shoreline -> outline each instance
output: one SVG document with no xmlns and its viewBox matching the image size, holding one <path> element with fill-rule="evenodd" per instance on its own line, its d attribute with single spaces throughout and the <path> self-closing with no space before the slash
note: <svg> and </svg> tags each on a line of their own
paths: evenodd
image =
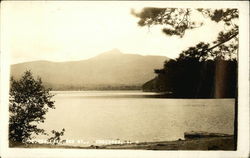
<svg viewBox="0 0 250 158">
<path fill-rule="evenodd" d="M 161 141 L 149 142 L 145 142 L 126 144 L 114 144 L 102 145 L 98 146 L 96 145 L 92 145 L 87 147 L 75 146 L 60 145 L 44 144 L 30 144 L 14 143 L 10 143 L 10 147 L 13 148 L 53 148 L 74 149 L 105 149 L 110 150 L 114 149 L 127 150 L 232 150 L 230 151 L 236 150 L 235 145 L 234 136 L 232 135 L 216 133 L 198 132 L 188 132 L 190 133 L 185 133 L 185 139 L 183 140 L 181 139 L 173 141 Z"/>
</svg>

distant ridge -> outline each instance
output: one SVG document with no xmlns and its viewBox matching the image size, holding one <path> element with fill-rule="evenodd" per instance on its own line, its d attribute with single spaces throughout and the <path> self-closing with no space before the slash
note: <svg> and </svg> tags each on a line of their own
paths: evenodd
<svg viewBox="0 0 250 158">
<path fill-rule="evenodd" d="M 92 58 L 86 60 L 63 62 L 38 61 L 15 64 L 11 66 L 11 74 L 14 78 L 18 78 L 22 75 L 25 70 L 31 70 L 35 76 L 40 76 L 45 84 L 55 90 L 59 90 L 96 89 L 138 89 L 142 84 L 155 77 L 154 69 L 159 69 L 163 67 L 163 62 L 169 59 L 169 58 L 162 56 L 144 56 L 136 54 L 126 54 L 117 49 L 113 49 L 113 50 L 102 53 Z"/>
<path fill-rule="evenodd" d="M 107 52 L 102 53 L 99 55 L 97 56 L 104 55 L 113 55 L 124 54 L 118 49 L 116 48 L 109 51 L 105 51 Z"/>
</svg>

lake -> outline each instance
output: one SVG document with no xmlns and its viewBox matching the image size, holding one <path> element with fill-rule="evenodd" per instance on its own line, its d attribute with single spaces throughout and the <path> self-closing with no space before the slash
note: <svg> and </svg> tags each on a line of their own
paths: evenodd
<svg viewBox="0 0 250 158">
<path fill-rule="evenodd" d="M 141 142 L 175 140 L 184 138 L 184 132 L 191 131 L 201 131 L 222 133 L 229 134 L 233 134 L 234 126 L 234 99 L 177 99 L 159 98 L 155 97 L 156 93 L 136 91 L 53 91 L 56 109 L 50 109 L 46 116 L 45 123 L 39 126 L 49 132 L 54 129 L 59 131 L 64 127 L 66 131 L 62 138 L 67 140 L 67 145 L 87 146 L 91 144 L 95 144 L 101 140 L 112 140 Z M 42 136 L 37 138 L 43 138 Z"/>
</svg>

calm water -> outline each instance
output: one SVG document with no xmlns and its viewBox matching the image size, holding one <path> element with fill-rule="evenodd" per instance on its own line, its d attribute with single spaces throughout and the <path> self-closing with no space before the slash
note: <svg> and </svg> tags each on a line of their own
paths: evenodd
<svg viewBox="0 0 250 158">
<path fill-rule="evenodd" d="M 126 140 L 143 142 L 148 141 L 156 141 L 175 140 L 184 137 L 184 132 L 189 131 L 198 131 L 215 132 L 233 134 L 234 112 L 234 99 L 176 99 L 154 98 L 155 93 L 146 93 L 138 91 L 56 91 L 54 97 L 56 109 L 51 109 L 46 116 L 46 122 L 40 126 L 47 131 L 56 130 L 67 129 L 63 138 L 69 140 L 67 144 L 73 145 L 84 146 L 87 144 L 93 144 L 97 140 Z M 77 140 L 82 142 L 76 142 Z"/>
</svg>

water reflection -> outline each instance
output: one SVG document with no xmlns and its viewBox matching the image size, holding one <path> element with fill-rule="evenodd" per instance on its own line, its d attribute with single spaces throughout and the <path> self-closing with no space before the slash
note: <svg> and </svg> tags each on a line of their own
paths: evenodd
<svg viewBox="0 0 250 158">
<path fill-rule="evenodd" d="M 56 91 L 51 92 L 54 93 L 56 97 L 60 97 L 81 98 L 93 98 L 97 99 L 110 98 L 114 99 L 117 98 L 170 98 L 171 96 L 171 94 L 150 92 L 132 91 L 94 91 Z"/>
</svg>

